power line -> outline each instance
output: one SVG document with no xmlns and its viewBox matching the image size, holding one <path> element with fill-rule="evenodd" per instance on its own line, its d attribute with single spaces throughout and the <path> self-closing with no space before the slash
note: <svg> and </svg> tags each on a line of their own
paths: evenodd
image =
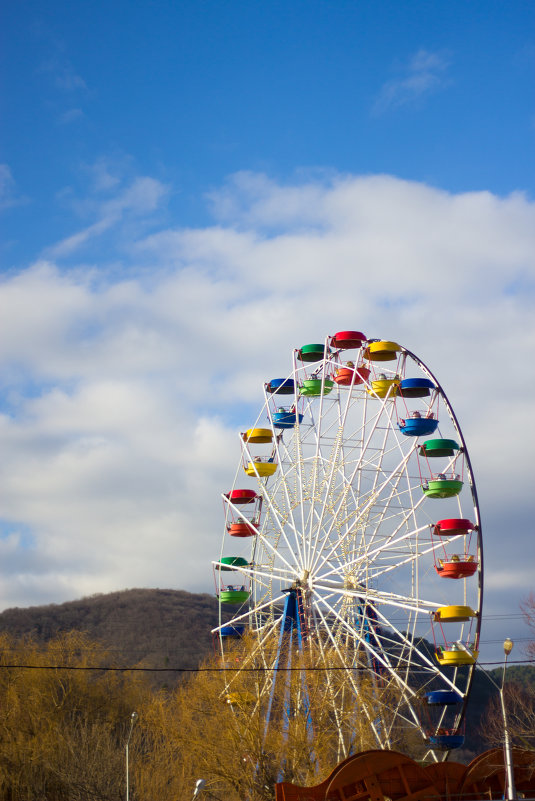
<svg viewBox="0 0 535 801">
<path fill-rule="evenodd" d="M 304 672 L 357 671 L 369 672 L 369 668 L 365 666 L 337 666 L 327 667 L 323 666 L 307 667 L 287 667 L 273 668 L 261 666 L 255 667 L 191 667 L 142 667 L 138 666 L 130 667 L 96 666 L 43 665 L 9 664 L 0 665 L 0 669 L 54 670 L 75 671 L 128 672 L 171 672 L 194 673 L 210 672 L 214 673 L 237 672 L 252 672 L 299 671 Z M 519 664 L 526 664 L 535 665 L 532 659 L 508 661 L 508 665 Z M 491 662 L 480 662 L 476 665 L 481 667 L 495 665 L 501 666 L 504 660 Z M 394 669 L 390 668 L 388 672 L 405 672 L 405 668 Z M 416 668 L 413 673 L 428 673 L 427 670 Z"/>
</svg>

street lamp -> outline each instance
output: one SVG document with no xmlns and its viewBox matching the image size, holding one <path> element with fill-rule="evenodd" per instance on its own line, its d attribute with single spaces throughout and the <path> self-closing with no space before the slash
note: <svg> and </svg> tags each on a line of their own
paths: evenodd
<svg viewBox="0 0 535 801">
<path fill-rule="evenodd" d="M 134 711 L 131 715 L 130 720 L 130 726 L 125 748 L 126 756 L 126 801 L 129 801 L 129 743 L 131 738 L 133 727 L 138 717 L 138 713 Z"/>
<path fill-rule="evenodd" d="M 192 801 L 194 801 L 202 790 L 203 790 L 206 784 L 206 780 L 202 779 L 197 779 L 193 796 Z"/>
<path fill-rule="evenodd" d="M 506 638 L 503 644 L 504 657 L 501 686 L 499 685 L 487 671 L 480 666 L 480 668 L 487 677 L 499 692 L 504 730 L 504 763 L 506 775 L 506 789 L 505 798 L 509 801 L 516 801 L 516 791 L 514 779 L 511 738 L 508 726 L 505 702 L 504 697 L 504 691 L 507 659 L 513 648 L 514 644 L 510 638 Z"/>
<path fill-rule="evenodd" d="M 506 770 L 506 795 L 507 801 L 513 801 L 516 797 L 516 792 L 514 778 L 511 739 L 508 726 L 504 696 L 504 691 L 507 659 L 513 648 L 514 642 L 508 638 L 503 643 L 504 656 L 505 655 L 503 666 L 502 679 L 500 690 L 500 698 L 502 711 L 504 730 L 504 758 Z"/>
</svg>

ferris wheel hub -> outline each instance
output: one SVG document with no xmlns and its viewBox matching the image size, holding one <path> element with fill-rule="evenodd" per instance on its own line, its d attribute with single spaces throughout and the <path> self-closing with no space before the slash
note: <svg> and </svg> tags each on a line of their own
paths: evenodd
<svg viewBox="0 0 535 801">
<path fill-rule="evenodd" d="M 345 590 L 346 589 L 354 590 L 359 589 L 364 589 L 362 585 L 358 581 L 354 575 L 350 575 L 345 577 L 343 585 Z"/>
<path fill-rule="evenodd" d="M 307 591 L 312 589 L 312 579 L 309 569 L 304 569 L 295 581 L 293 587 L 296 589 L 307 590 Z"/>
</svg>

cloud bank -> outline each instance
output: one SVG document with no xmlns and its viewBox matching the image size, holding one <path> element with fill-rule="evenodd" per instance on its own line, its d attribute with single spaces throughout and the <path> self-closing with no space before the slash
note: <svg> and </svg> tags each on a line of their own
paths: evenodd
<svg viewBox="0 0 535 801">
<path fill-rule="evenodd" d="M 488 612 L 518 612 L 518 601 L 531 590 L 534 556 L 529 444 L 535 379 L 528 365 L 535 350 L 534 301 L 535 207 L 522 193 L 501 198 L 486 192 L 455 194 L 386 175 L 341 176 L 284 185 L 258 174 L 240 173 L 208 197 L 214 224 L 200 228 L 165 227 L 147 234 L 142 222 L 167 198 L 160 183 L 142 177 L 125 189 L 108 180 L 109 198 L 95 210 L 95 221 L 50 248 L 45 256 L 18 273 L 5 276 L 0 285 L 1 445 L 0 486 L 2 607 L 71 599 L 81 595 L 135 586 L 211 591 L 211 559 L 218 555 L 223 528 L 220 493 L 230 489 L 240 454 L 237 432 L 253 422 L 260 407 L 264 380 L 289 372 L 292 349 L 343 329 L 362 329 L 367 336 L 395 339 L 416 353 L 436 374 L 453 404 L 470 449 L 482 507 L 487 557 Z M 104 229 L 118 233 L 95 258 L 87 266 L 84 250 Z M 120 228 L 134 219 L 141 223 L 126 245 Z M 61 261 L 69 254 L 69 269 Z"/>
</svg>

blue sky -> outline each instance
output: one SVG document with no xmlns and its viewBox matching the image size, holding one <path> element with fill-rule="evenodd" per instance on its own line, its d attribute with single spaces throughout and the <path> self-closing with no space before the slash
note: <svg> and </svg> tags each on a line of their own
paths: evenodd
<svg viewBox="0 0 535 801">
<path fill-rule="evenodd" d="M 529 452 L 514 446 L 528 436 L 535 388 L 525 362 L 535 346 L 534 316 L 533 79 L 535 62 L 534 9 L 532 2 L 255 2 L 38 3 L 21 0 L 3 8 L 0 195 L 2 226 L 0 302 L 0 439 L 4 458 L 1 499 L 2 607 L 63 600 L 130 586 L 172 586 L 195 590 L 212 589 L 206 560 L 221 525 L 219 501 L 207 506 L 231 482 L 238 456 L 235 434 L 241 418 L 256 417 L 263 380 L 280 373 L 294 347 L 346 328 L 400 341 L 426 361 L 447 390 L 469 443 L 487 527 L 487 611 L 518 616 L 518 604 L 533 587 L 533 498 L 528 488 Z M 194 544 L 185 536 L 201 505 L 206 516 Z M 511 617 L 514 636 L 525 636 L 518 617 Z M 510 380 L 521 374 L 523 390 L 511 392 Z"/>
<path fill-rule="evenodd" d="M 322 169 L 360 174 L 384 172 L 458 191 L 489 189 L 499 194 L 532 189 L 533 173 L 527 161 L 533 134 L 532 80 L 534 61 L 534 8 L 530 2 L 317 2 L 243 2 L 39 3 L 22 0 L 5 8 L 3 27 L 3 74 L 4 158 L 13 181 L 12 196 L 27 205 L 12 209 L 8 219 L 10 245 L 4 263 L 17 265 L 69 231 L 71 206 L 88 190 L 88 168 L 101 158 L 121 165 L 122 170 L 151 175 L 170 187 L 169 212 L 186 225 L 207 222 L 204 194 L 239 169 L 265 172 L 284 182 L 299 172 Z"/>
</svg>

